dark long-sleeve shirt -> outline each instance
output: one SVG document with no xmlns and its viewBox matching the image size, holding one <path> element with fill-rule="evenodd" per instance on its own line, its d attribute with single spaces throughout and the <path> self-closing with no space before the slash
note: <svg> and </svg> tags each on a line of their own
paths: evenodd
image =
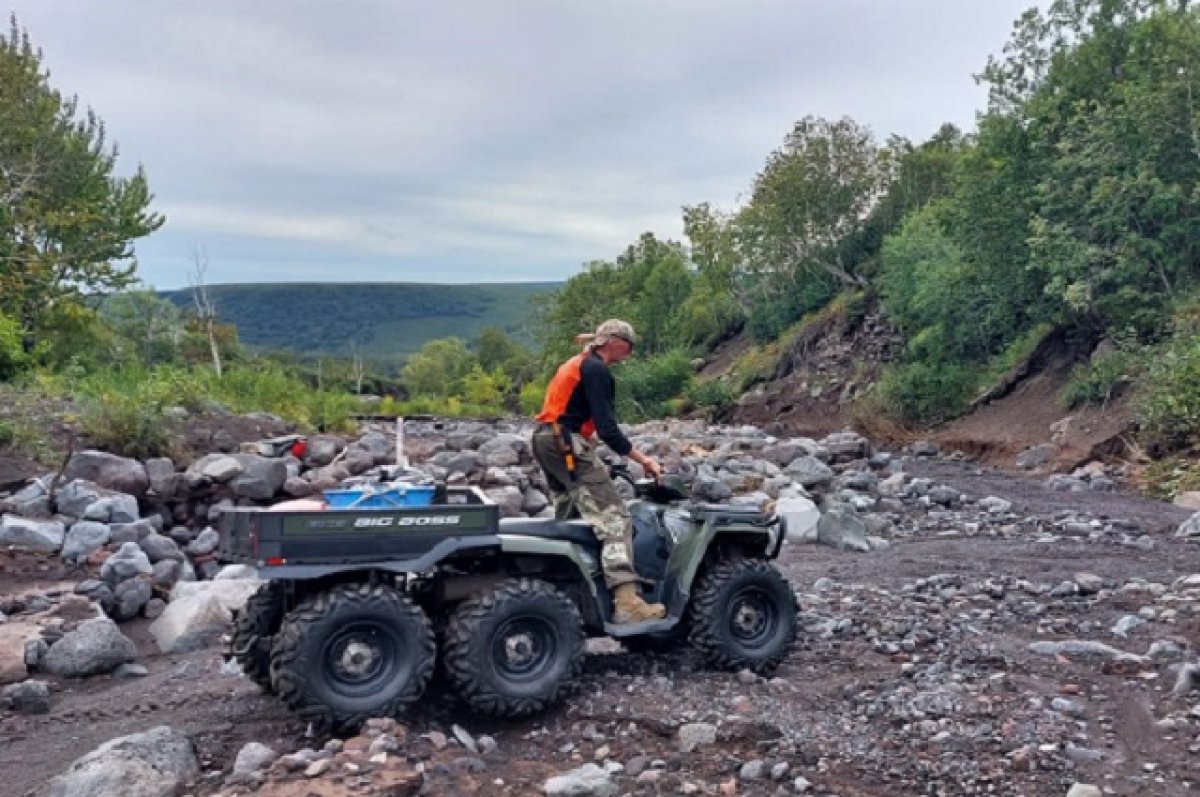
<svg viewBox="0 0 1200 797">
<path fill-rule="evenodd" d="M 573 357 L 559 368 L 549 385 L 542 411 L 537 417 L 539 421 L 560 423 L 572 432 L 589 436 L 594 432 L 607 446 L 620 456 L 627 456 L 633 447 L 616 420 L 615 402 L 615 381 L 604 360 L 594 352 L 589 351 Z"/>
</svg>

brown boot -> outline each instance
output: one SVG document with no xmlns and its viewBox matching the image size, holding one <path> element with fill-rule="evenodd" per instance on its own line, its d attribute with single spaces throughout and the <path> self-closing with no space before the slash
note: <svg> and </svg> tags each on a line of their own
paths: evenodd
<svg viewBox="0 0 1200 797">
<path fill-rule="evenodd" d="M 667 612 L 662 604 L 650 604 L 645 602 L 638 593 L 636 585 L 632 583 L 625 583 L 616 587 L 615 600 L 614 624 L 625 624 L 636 623 L 663 618 Z"/>
</svg>

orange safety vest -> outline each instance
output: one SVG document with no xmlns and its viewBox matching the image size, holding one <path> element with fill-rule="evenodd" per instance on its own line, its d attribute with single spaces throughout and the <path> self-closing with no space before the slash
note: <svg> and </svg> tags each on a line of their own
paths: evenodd
<svg viewBox="0 0 1200 797">
<path fill-rule="evenodd" d="M 570 400 L 581 379 L 581 368 L 586 358 L 591 357 L 593 353 L 589 350 L 573 357 L 561 365 L 547 387 L 546 394 L 541 412 L 536 416 L 536 420 L 546 423 L 556 423 L 565 411 Z M 589 419 L 581 426 L 580 433 L 589 439 L 595 435 L 595 424 Z"/>
</svg>

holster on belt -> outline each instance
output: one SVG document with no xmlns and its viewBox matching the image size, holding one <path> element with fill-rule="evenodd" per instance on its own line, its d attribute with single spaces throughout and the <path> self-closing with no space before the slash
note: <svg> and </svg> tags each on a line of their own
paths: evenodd
<svg viewBox="0 0 1200 797">
<path fill-rule="evenodd" d="M 558 451 L 563 455 L 567 470 L 573 483 L 575 479 L 576 471 L 576 460 L 570 437 L 571 433 L 569 429 L 557 422 L 551 424 Z"/>
</svg>

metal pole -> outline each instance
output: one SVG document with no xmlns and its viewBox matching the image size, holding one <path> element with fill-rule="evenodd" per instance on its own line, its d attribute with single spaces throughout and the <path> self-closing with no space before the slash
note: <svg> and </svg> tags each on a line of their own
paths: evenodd
<svg viewBox="0 0 1200 797">
<path fill-rule="evenodd" d="M 406 469 L 409 467 L 407 458 L 404 452 L 405 447 L 404 434 L 404 418 L 398 415 L 396 430 L 396 462 L 399 467 Z"/>
</svg>

